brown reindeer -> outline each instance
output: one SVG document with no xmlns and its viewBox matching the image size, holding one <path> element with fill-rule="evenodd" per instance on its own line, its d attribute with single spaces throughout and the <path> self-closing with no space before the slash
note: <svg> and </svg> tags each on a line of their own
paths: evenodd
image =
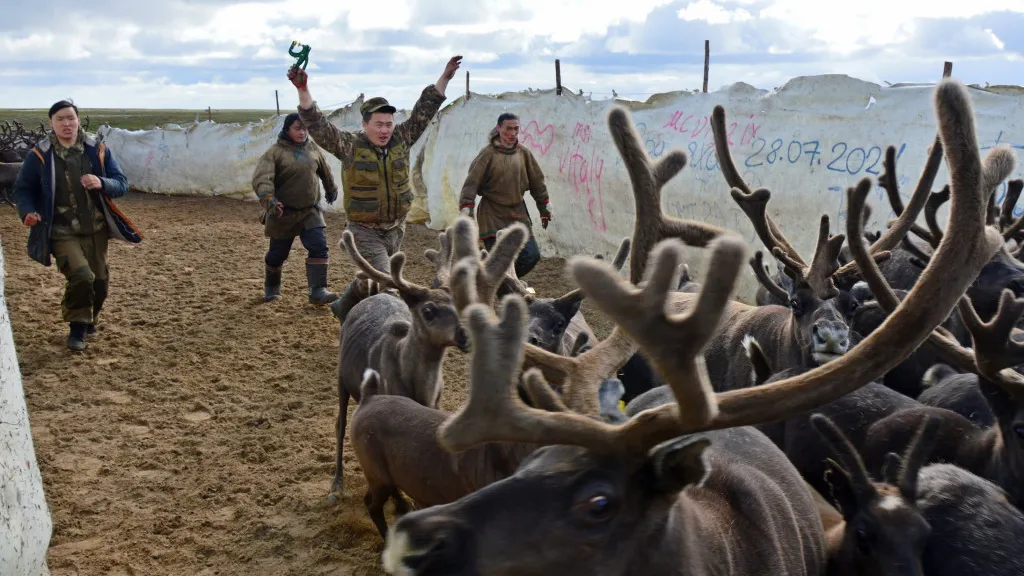
<svg viewBox="0 0 1024 576">
<path fill-rule="evenodd" d="M 398 297 L 388 293 L 379 293 L 365 298 L 352 307 L 340 328 L 338 379 L 339 411 L 336 424 L 336 470 L 329 499 L 333 501 L 343 492 L 343 448 L 349 398 L 360 403 L 360 388 L 365 370 L 369 368 L 380 373 L 388 394 L 405 396 L 425 406 L 436 407 L 444 386 L 442 364 L 448 348 L 455 346 L 464 351 L 468 350 L 469 342 L 453 303 L 449 287 L 426 288 L 408 281 L 401 275 L 406 255 L 402 252 L 396 253 L 390 260 L 390 275 L 375 269 L 360 255 L 350 232 L 345 231 L 340 242 L 368 280 L 375 284 L 397 291 Z"/>
<path fill-rule="evenodd" d="M 526 408 L 509 390 L 524 358 L 525 303 L 514 294 L 505 299 L 496 326 L 489 306 L 476 304 L 466 311 L 472 337 L 471 390 L 467 404 L 440 428 L 441 442 L 454 453 L 497 440 L 544 443 L 511 476 L 453 503 L 406 514 L 389 533 L 383 564 L 390 574 L 685 574 L 820 574 L 824 568 L 824 538 L 814 501 L 799 475 L 780 451 L 749 425 L 784 419 L 835 399 L 882 375 L 919 345 L 949 313 L 994 247 L 984 230 L 986 202 L 976 187 L 955 186 L 951 217 L 958 240 L 941 244 L 919 284 L 887 322 L 843 357 L 798 376 L 767 385 L 713 394 L 700 355 L 721 320 L 745 258 L 745 243 L 730 235 L 711 240 L 709 271 L 695 304 L 680 315 L 677 293 L 669 293 L 683 247 L 674 238 L 661 243 L 653 253 L 652 274 L 643 290 L 622 282 L 606 264 L 575 256 L 568 267 L 586 295 L 650 356 L 672 390 L 677 402 L 642 412 L 618 427 L 561 407 L 537 370 L 528 370 L 526 381 L 532 397 L 548 397 L 548 410 Z M 936 90 L 936 106 L 947 150 L 971 149 L 974 122 L 964 86 L 944 80 Z M 615 108 L 608 119 L 618 147 L 641 149 L 626 112 Z M 663 180 L 663 165 L 645 168 L 650 181 Z M 872 266 L 874 261 L 857 254 L 858 266 Z M 634 259 L 641 252 L 634 235 Z M 950 161 L 953 174 L 963 165 Z"/>
</svg>

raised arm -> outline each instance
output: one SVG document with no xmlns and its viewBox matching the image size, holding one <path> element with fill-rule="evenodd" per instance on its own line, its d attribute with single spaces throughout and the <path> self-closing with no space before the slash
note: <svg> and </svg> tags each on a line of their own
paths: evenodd
<svg viewBox="0 0 1024 576">
<path fill-rule="evenodd" d="M 397 126 L 394 133 L 410 146 L 416 142 L 425 130 L 431 120 L 436 114 L 446 98 L 445 93 L 448 82 L 459 68 L 462 56 L 455 56 L 450 59 L 441 75 L 435 84 L 425 87 L 413 108 L 408 119 Z"/>
<path fill-rule="evenodd" d="M 308 77 L 307 72 L 294 66 L 289 69 L 288 78 L 297 89 L 299 104 L 297 108 L 300 118 L 311 136 L 316 143 L 339 159 L 343 163 L 351 163 L 356 134 L 341 130 L 329 122 L 317 105 L 308 88 Z"/>
</svg>

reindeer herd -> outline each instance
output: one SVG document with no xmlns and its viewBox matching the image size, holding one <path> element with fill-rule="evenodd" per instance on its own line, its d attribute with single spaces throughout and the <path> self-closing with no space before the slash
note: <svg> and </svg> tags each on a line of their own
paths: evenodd
<svg viewBox="0 0 1024 576">
<path fill-rule="evenodd" d="M 404 253 L 393 255 L 389 271 L 376 270 L 361 257 L 348 231 L 342 240 L 370 294 L 351 310 L 341 327 L 338 382 L 337 467 L 330 498 L 344 493 L 342 451 L 346 433 L 369 486 L 363 502 L 385 541 L 382 564 L 389 574 L 416 575 L 915 575 L 1023 575 L 1024 565 L 1024 372 L 1024 337 L 1017 327 L 1024 312 L 1024 220 L 1012 216 L 1023 183 L 1010 180 L 1005 202 L 996 206 L 995 191 L 1017 167 L 1012 149 L 997 146 L 981 158 L 970 97 L 962 83 L 945 78 L 933 93 L 938 132 L 914 193 L 904 207 L 897 189 L 894 150 L 890 148 L 880 180 L 898 217 L 882 234 L 864 231 L 871 181 L 864 178 L 848 189 L 846 232 L 832 235 L 829 217 L 821 216 L 817 246 L 809 260 L 795 250 L 770 215 L 768 189 L 751 190 L 736 170 L 727 145 L 725 110 L 715 106 L 713 128 L 721 169 L 731 193 L 778 266 L 775 275 L 736 233 L 707 224 L 668 217 L 661 210 L 661 189 L 687 165 L 687 155 L 677 150 L 652 163 L 622 108 L 609 112 L 608 127 L 629 174 L 637 213 L 632 237 L 624 240 L 613 262 L 576 255 L 566 265 L 578 288 L 558 298 L 541 298 L 522 290 L 510 267 L 528 235 L 521 224 L 504 230 L 490 253 L 478 250 L 475 222 L 463 216 L 439 236 L 439 247 L 425 252 L 436 273 L 428 287 L 403 278 Z M 454 414 L 439 411 L 443 360 L 452 346 L 470 355 L 469 400 Z M 598 342 L 579 309 L 585 297 L 616 324 L 608 337 Z M 761 285 L 755 306 L 732 300 L 739 275 L 748 264 Z M 681 261 L 683 245 L 708 249 L 707 273 L 697 282 Z M 949 186 L 931 191 L 943 158 L 949 171 Z M 399 519 L 389 528 L 383 508 L 390 499 Z M 946 229 L 939 227 L 936 210 L 949 202 Z M 346 417 L 350 398 L 358 403 L 350 423 Z M 924 210 L 926 227 L 915 222 Z"/>
</svg>

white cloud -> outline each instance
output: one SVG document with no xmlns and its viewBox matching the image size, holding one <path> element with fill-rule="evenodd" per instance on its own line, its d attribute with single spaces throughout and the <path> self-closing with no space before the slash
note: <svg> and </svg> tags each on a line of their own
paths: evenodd
<svg viewBox="0 0 1024 576">
<path fill-rule="evenodd" d="M 308 69 L 314 94 L 324 103 L 348 102 L 360 93 L 385 95 L 399 106 L 410 107 L 424 85 L 434 82 L 449 56 L 462 53 L 475 92 L 496 92 L 553 86 L 553 58 L 561 58 L 563 84 L 602 97 L 615 89 L 621 96 L 700 87 L 704 38 L 712 41 L 711 88 L 739 81 L 770 89 L 799 74 L 842 73 L 876 82 L 929 80 L 943 58 L 958 61 L 957 76 L 970 82 L 1018 83 L 1024 46 L 1016 30 L 1024 28 L 1024 4 L 1019 0 L 978 0 L 962 3 L 915 0 L 867 0 L 823 6 L 820 0 L 449 0 L 394 0 L 384 5 L 363 0 L 166 1 L 150 5 L 133 0 L 110 0 L 110 16 L 97 21 L 90 6 L 73 0 L 42 0 L 5 9 L 0 29 L 0 104 L 37 107 L 69 94 L 87 106 L 134 107 L 169 106 L 270 108 L 275 88 L 282 94 L 282 107 L 295 93 L 283 74 L 292 61 L 286 50 L 293 39 L 313 46 Z M 50 32 L 45 14 L 62 13 L 61 33 Z M 461 93 L 461 74 L 448 92 L 451 99 Z M 1018 17 L 976 18 L 996 10 Z"/>
<path fill-rule="evenodd" d="M 687 21 L 698 20 L 703 20 L 711 24 L 725 24 L 733 22 L 740 22 L 750 20 L 754 17 L 746 10 L 741 8 L 734 10 L 729 10 L 709 0 L 697 0 L 696 2 L 692 2 L 678 11 L 677 15 L 682 19 Z"/>
</svg>

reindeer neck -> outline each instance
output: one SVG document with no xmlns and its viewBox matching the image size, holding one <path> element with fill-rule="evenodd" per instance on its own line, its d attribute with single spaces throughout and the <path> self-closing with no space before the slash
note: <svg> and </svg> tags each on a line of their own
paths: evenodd
<svg viewBox="0 0 1024 576">
<path fill-rule="evenodd" d="M 420 331 L 414 323 L 408 335 L 399 345 L 399 356 L 400 376 L 402 382 L 410 386 L 413 399 L 419 403 L 434 409 L 440 396 L 440 389 L 443 384 L 443 379 L 441 367 L 447 348 L 435 346 L 428 341 L 427 336 Z"/>
</svg>

